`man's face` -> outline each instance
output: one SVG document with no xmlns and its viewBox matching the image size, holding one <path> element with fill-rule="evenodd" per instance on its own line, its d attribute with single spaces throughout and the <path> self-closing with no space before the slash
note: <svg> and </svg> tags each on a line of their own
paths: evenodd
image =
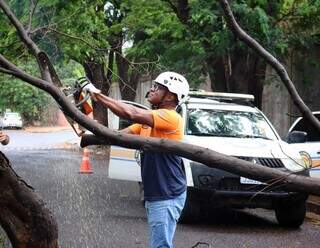
<svg viewBox="0 0 320 248">
<path fill-rule="evenodd" d="M 164 86 L 155 82 L 153 82 L 150 90 L 148 96 L 147 100 L 152 104 L 159 104 L 163 99 L 163 98 L 167 91 L 167 88 Z"/>
</svg>

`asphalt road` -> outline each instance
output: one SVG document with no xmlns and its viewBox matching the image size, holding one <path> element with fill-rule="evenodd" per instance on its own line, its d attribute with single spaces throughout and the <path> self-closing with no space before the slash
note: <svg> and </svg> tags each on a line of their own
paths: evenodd
<svg viewBox="0 0 320 248">
<path fill-rule="evenodd" d="M 112 180 L 107 178 L 107 162 L 105 157 L 101 155 L 90 155 L 90 161 L 94 173 L 85 175 L 78 173 L 82 157 L 81 151 L 72 150 L 60 150 L 58 141 L 52 142 L 49 150 L 34 146 L 24 149 L 16 149 L 12 148 L 5 151 L 15 170 L 23 179 L 35 189 L 45 201 L 55 216 L 59 226 L 59 239 L 60 247 L 80 248 L 85 247 L 91 248 L 118 247 L 128 248 L 133 247 L 148 247 L 148 231 L 144 209 L 139 201 L 138 188 L 136 183 Z M 210 211 L 203 213 L 203 219 L 191 225 L 178 225 L 174 243 L 176 248 L 199 247 L 237 248 L 262 247 L 288 247 L 292 248 L 299 247 L 319 247 L 319 235 L 320 227 L 318 223 L 306 221 L 299 229 L 294 230 L 280 227 L 277 223 L 273 212 L 264 210 L 235 211 L 225 209 Z M 42 134 L 43 138 L 49 140 L 50 134 Z M 15 138 L 19 138 L 19 134 Z"/>
</svg>

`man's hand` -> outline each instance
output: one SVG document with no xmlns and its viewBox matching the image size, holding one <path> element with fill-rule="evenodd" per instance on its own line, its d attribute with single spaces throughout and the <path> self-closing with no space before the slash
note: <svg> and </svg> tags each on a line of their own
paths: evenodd
<svg viewBox="0 0 320 248">
<path fill-rule="evenodd" d="M 101 91 L 95 87 L 92 83 L 89 83 L 85 85 L 82 89 L 82 91 L 87 92 L 89 92 L 91 96 L 92 100 L 97 101 L 97 99 L 95 95 L 96 94 L 102 93 L 101 92 Z"/>
<path fill-rule="evenodd" d="M 3 145 L 7 145 L 9 142 L 9 136 L 3 132 L 1 130 L 0 133 L 0 141 L 2 144 Z"/>
<path fill-rule="evenodd" d="M 96 94 L 101 93 L 101 90 L 97 89 L 92 83 L 89 83 L 85 85 L 82 89 L 84 91 L 86 91 L 92 94 Z"/>
</svg>

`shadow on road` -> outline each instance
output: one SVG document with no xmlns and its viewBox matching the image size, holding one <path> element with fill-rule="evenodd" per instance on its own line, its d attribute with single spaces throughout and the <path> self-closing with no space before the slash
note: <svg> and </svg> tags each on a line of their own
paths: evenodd
<svg viewBox="0 0 320 248">
<path fill-rule="evenodd" d="M 195 222 L 191 225 L 204 225 L 217 226 L 217 225 L 221 227 L 225 226 L 232 227 L 251 227 L 267 229 L 273 228 L 277 228 L 281 229 L 282 227 L 279 226 L 276 221 L 270 218 L 270 210 L 267 217 L 263 216 L 263 211 L 261 216 L 253 212 L 253 210 L 241 210 L 226 208 L 221 209 L 219 208 L 215 208 L 213 209 L 205 209 L 202 213 L 201 217 Z M 185 224 L 188 225 L 190 224 Z"/>
</svg>

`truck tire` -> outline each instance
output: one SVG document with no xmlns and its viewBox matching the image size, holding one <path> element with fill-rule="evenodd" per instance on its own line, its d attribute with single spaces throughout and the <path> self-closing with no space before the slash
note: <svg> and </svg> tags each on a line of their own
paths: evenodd
<svg viewBox="0 0 320 248">
<path fill-rule="evenodd" d="M 279 204 L 275 210 L 276 217 L 280 225 L 287 227 L 296 228 L 298 228 L 304 222 L 306 211 L 306 200 L 298 200 L 300 201 L 289 202 L 285 204 Z"/>
</svg>

